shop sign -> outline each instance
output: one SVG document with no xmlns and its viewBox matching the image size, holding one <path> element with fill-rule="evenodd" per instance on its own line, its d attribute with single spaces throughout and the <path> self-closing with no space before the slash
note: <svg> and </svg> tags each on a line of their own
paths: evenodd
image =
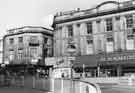
<svg viewBox="0 0 135 93">
<path fill-rule="evenodd" d="M 113 56 L 109 57 L 109 56 L 99 58 L 99 61 L 115 61 L 128 60 L 135 59 L 135 55 L 122 55 L 118 56 Z"/>
</svg>

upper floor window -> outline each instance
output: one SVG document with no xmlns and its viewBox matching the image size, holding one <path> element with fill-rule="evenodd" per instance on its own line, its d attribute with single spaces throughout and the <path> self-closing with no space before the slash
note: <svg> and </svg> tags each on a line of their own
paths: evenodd
<svg viewBox="0 0 135 93">
<path fill-rule="evenodd" d="M 14 38 L 10 38 L 9 41 L 10 44 L 13 44 L 14 42 Z"/>
<path fill-rule="evenodd" d="M 113 37 L 108 37 L 107 40 L 107 42 L 113 42 Z"/>
<path fill-rule="evenodd" d="M 127 28 L 131 28 L 133 25 L 133 16 L 132 15 L 128 15 L 127 17 L 126 15 L 126 26 Z"/>
<path fill-rule="evenodd" d="M 37 48 L 35 47 L 31 47 L 30 49 L 31 55 L 30 53 L 31 57 L 35 57 L 36 54 L 37 56 L 38 51 L 37 53 Z"/>
<path fill-rule="evenodd" d="M 87 39 L 87 44 L 93 44 L 93 40 L 89 39 Z"/>
<path fill-rule="evenodd" d="M 134 35 L 133 34 L 131 35 L 127 35 L 127 39 L 129 40 L 134 39 Z"/>
<path fill-rule="evenodd" d="M 77 27 L 80 27 L 80 24 L 78 22 Z"/>
<path fill-rule="evenodd" d="M 46 44 L 48 40 L 48 38 L 46 37 L 44 37 L 44 44 Z"/>
<path fill-rule="evenodd" d="M 120 20 L 120 16 L 116 16 L 115 18 L 118 22 Z"/>
<path fill-rule="evenodd" d="M 74 26 L 70 25 L 68 27 L 68 36 L 71 37 L 73 36 L 73 27 Z"/>
<path fill-rule="evenodd" d="M 112 31 L 113 30 L 113 26 L 112 19 L 110 18 L 108 19 L 106 19 L 106 30 L 108 31 Z"/>
<path fill-rule="evenodd" d="M 21 43 L 23 42 L 23 37 L 18 37 L 18 42 Z"/>
<path fill-rule="evenodd" d="M 88 22 L 87 25 L 87 34 L 92 34 L 92 22 Z"/>
<path fill-rule="evenodd" d="M 23 49 L 18 49 L 18 58 L 20 61 L 23 57 Z"/>
</svg>

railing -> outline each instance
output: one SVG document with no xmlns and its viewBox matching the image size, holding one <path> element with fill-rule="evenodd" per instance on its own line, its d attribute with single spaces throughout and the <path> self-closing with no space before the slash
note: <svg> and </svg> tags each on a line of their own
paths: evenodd
<svg viewBox="0 0 135 93">
<path fill-rule="evenodd" d="M 60 78 L 62 79 L 48 78 L 41 78 L 33 76 L 34 77 L 30 76 L 26 76 L 28 77 L 21 76 L 6 78 L 2 76 L 0 78 L 0 85 L 1 85 L 0 87 L 4 87 L 4 86 L 12 88 L 11 87 L 21 88 L 22 86 L 22 88 L 33 89 L 41 91 L 41 90 L 45 92 L 58 93 L 101 93 L 100 87 L 97 85 L 96 84 L 84 81 L 71 79 L 64 79 Z"/>
<path fill-rule="evenodd" d="M 58 79 L 51 78 L 47 79 L 46 80 L 44 79 L 36 80 L 35 78 L 35 82 L 33 88 L 42 90 L 46 90 L 52 93 L 101 93 L 101 91 L 98 85 L 97 85 L 93 83 L 82 81 L 78 80 L 64 79 Z"/>
<path fill-rule="evenodd" d="M 54 89 L 54 93 L 101 93 L 101 91 L 98 85 L 91 83 L 83 81 L 77 80 L 63 79 L 65 80 L 61 79 L 55 79 L 54 84 Z M 59 86 L 59 88 L 56 88 L 55 86 Z M 55 83 L 58 82 L 60 83 Z"/>
</svg>

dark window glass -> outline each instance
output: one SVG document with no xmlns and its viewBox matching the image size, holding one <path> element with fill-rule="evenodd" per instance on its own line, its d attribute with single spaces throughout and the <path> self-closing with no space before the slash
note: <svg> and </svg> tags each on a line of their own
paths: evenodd
<svg viewBox="0 0 135 93">
<path fill-rule="evenodd" d="M 9 41 L 10 44 L 13 44 L 14 43 L 14 39 L 12 38 L 10 38 Z"/>
<path fill-rule="evenodd" d="M 127 28 L 131 28 L 133 25 L 133 16 L 132 15 L 128 15 L 127 17 L 126 15 L 126 24 Z"/>
<path fill-rule="evenodd" d="M 47 44 L 48 38 L 46 36 L 44 39 L 44 44 Z"/>
<path fill-rule="evenodd" d="M 106 19 L 106 30 L 108 31 L 112 31 L 113 29 L 112 19 L 110 18 L 111 19 Z"/>
<path fill-rule="evenodd" d="M 18 37 L 18 42 L 21 43 L 23 42 L 23 37 Z"/>
<path fill-rule="evenodd" d="M 92 34 L 92 22 L 88 22 L 90 23 L 87 23 L 87 34 Z"/>
<path fill-rule="evenodd" d="M 87 44 L 93 44 L 93 40 L 87 39 Z"/>
<path fill-rule="evenodd" d="M 68 27 L 68 36 L 71 37 L 73 36 L 73 27 L 74 26 L 70 25 Z"/>
<path fill-rule="evenodd" d="M 108 37 L 107 40 L 107 42 L 113 42 L 113 37 Z"/>
<path fill-rule="evenodd" d="M 134 38 L 134 37 L 133 33 L 132 35 L 128 35 L 127 38 L 129 40 Z"/>
</svg>

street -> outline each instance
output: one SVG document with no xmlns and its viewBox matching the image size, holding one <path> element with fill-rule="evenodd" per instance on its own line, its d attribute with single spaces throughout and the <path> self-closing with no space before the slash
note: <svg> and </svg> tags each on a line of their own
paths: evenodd
<svg viewBox="0 0 135 93">
<path fill-rule="evenodd" d="M 32 89 L 20 88 L 0 88 L 0 93 L 45 93 L 45 91 Z"/>
<path fill-rule="evenodd" d="M 109 87 L 111 88 L 104 88 L 100 89 L 102 90 L 102 93 L 135 93 L 135 88 L 134 90 L 121 88 L 113 88 Z"/>
</svg>

